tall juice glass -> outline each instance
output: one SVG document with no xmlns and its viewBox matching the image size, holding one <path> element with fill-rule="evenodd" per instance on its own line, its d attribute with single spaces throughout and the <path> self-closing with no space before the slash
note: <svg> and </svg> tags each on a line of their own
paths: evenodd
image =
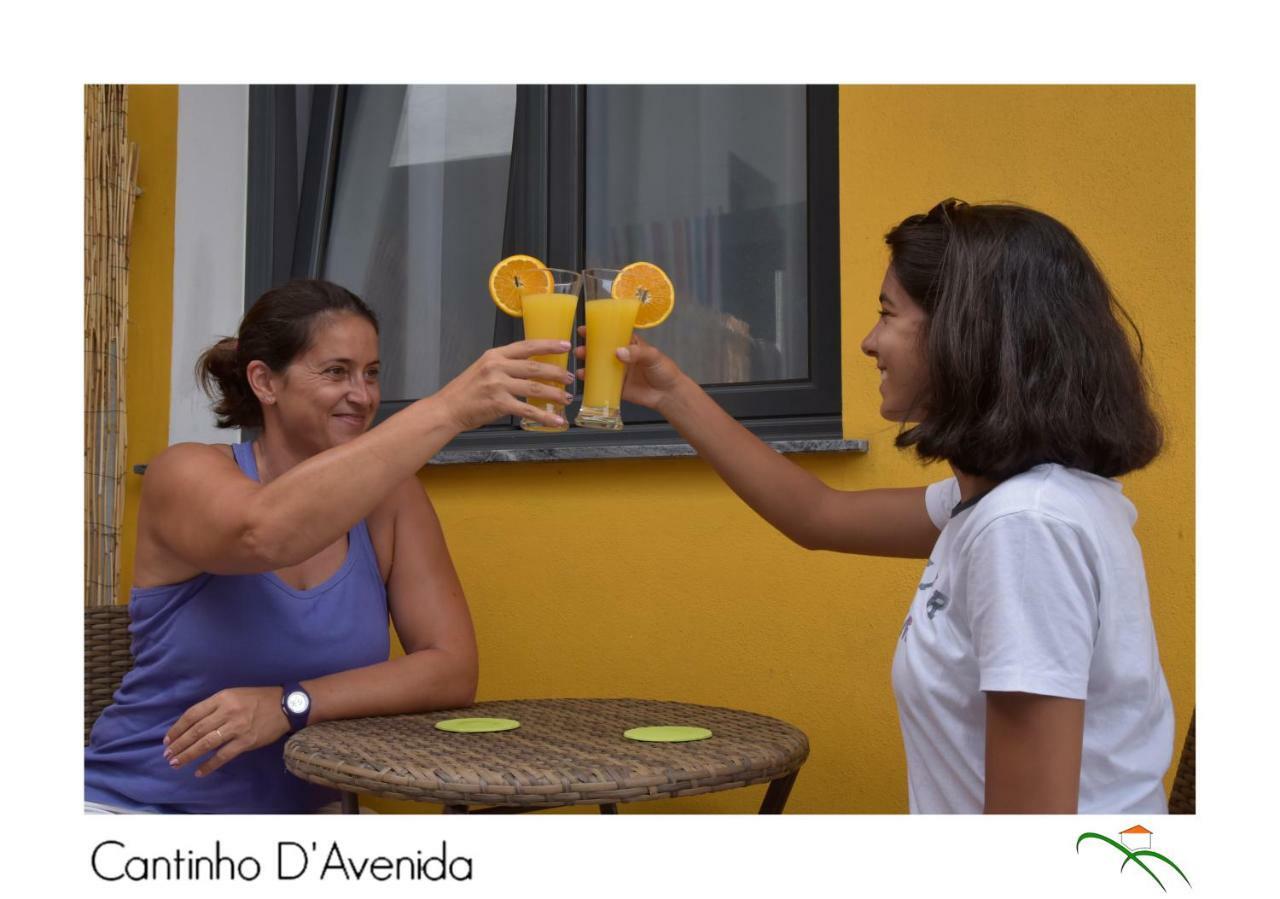
<svg viewBox="0 0 1280 899">
<path fill-rule="evenodd" d="M 617 269 L 588 269 L 583 272 L 587 336 L 585 385 L 582 404 L 574 423 L 582 427 L 607 430 L 620 430 L 623 426 L 621 415 L 621 395 L 626 366 L 616 356 L 616 349 L 629 345 L 640 300 L 636 298 L 613 298 L 611 292 Z"/>
<path fill-rule="evenodd" d="M 521 293 L 525 339 L 548 339 L 569 341 L 571 345 L 576 344 L 574 324 L 582 279 L 577 272 L 549 268 L 536 270 L 529 293 Z M 534 419 L 522 418 L 520 424 L 522 429 L 540 432 L 556 432 L 568 430 L 568 423 L 557 427 L 545 425 Z M 543 398 L 527 397 L 526 403 L 564 417 L 564 405 Z M 532 356 L 531 360 L 567 368 L 571 352 Z M 550 386 L 571 392 L 574 388 L 559 382 L 539 381 Z"/>
</svg>

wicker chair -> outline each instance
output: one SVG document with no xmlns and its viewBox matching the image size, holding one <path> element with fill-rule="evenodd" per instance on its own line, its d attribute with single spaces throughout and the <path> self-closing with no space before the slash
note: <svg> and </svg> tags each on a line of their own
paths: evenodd
<svg viewBox="0 0 1280 899">
<path fill-rule="evenodd" d="M 85 608 L 84 658 L 85 670 L 85 720 L 84 739 L 87 746 L 91 729 L 101 712 L 109 705 L 124 676 L 133 666 L 130 643 L 128 607 L 124 605 Z"/>
<path fill-rule="evenodd" d="M 1170 814 L 1196 814 L 1195 795 L 1195 714 L 1194 710 L 1184 743 L 1179 763 L 1170 794 L 1168 809 Z"/>
</svg>

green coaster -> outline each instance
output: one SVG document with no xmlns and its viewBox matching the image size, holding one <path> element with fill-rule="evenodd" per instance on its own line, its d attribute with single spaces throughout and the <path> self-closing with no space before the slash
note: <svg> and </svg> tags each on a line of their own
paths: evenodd
<svg viewBox="0 0 1280 899">
<path fill-rule="evenodd" d="M 518 728 L 520 723 L 514 719 L 498 718 L 458 718 L 443 720 L 435 724 L 436 729 L 454 733 L 484 733 L 505 731 Z"/>
<path fill-rule="evenodd" d="M 703 740 L 711 737 L 713 732 L 708 729 L 699 727 L 679 726 L 653 726 L 633 728 L 625 731 L 623 736 L 629 739 L 646 742 L 685 742 Z"/>
</svg>

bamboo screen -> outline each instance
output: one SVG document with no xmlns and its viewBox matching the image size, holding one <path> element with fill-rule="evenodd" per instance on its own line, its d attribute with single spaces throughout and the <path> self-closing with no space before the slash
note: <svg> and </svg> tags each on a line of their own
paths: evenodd
<svg viewBox="0 0 1280 899">
<path fill-rule="evenodd" d="M 85 429 L 85 605 L 109 605 L 116 602 L 120 572 L 120 535 L 123 517 L 126 450 L 125 365 L 127 348 L 129 240 L 137 187 L 138 147 L 127 139 L 127 87 L 118 85 L 85 85 L 85 367 L 84 371 Z"/>
</svg>

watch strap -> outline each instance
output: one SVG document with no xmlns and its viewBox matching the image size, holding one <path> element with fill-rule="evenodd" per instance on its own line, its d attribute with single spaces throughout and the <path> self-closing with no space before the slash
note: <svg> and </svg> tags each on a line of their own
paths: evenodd
<svg viewBox="0 0 1280 899">
<path fill-rule="evenodd" d="M 282 685 L 281 707 L 289 723 L 291 732 L 299 730 L 307 725 L 311 706 L 309 693 L 297 682 L 288 682 Z M 300 713 L 295 712 L 289 707 L 288 700 L 293 693 L 302 693 L 307 699 L 307 708 Z"/>
</svg>

